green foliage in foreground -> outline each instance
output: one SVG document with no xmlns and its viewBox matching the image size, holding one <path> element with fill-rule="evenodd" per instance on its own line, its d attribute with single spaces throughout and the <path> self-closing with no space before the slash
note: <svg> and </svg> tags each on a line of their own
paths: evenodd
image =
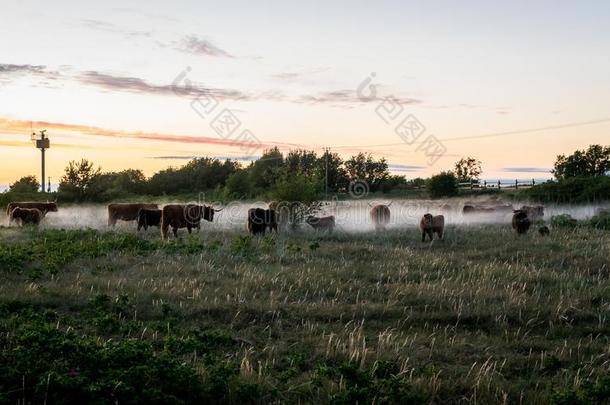
<svg viewBox="0 0 610 405">
<path fill-rule="evenodd" d="M 118 403 L 450 403 L 461 402 L 498 403 L 603 403 L 609 401 L 610 289 L 610 233 L 584 222 L 569 230 L 554 226 L 550 237 L 542 238 L 534 232 L 518 239 L 508 225 L 448 227 L 445 241 L 421 244 L 415 227 L 381 233 L 319 235 L 304 233 L 256 238 L 231 231 L 208 231 L 163 243 L 156 232 L 136 234 L 119 232 L 0 229 L 0 239 L 3 283 L 0 287 L 0 403 Z M 18 265 L 7 271 L 7 257 L 17 257 Z M 13 254 L 30 248 L 27 254 Z M 54 257 L 47 268 L 47 256 Z"/>
</svg>

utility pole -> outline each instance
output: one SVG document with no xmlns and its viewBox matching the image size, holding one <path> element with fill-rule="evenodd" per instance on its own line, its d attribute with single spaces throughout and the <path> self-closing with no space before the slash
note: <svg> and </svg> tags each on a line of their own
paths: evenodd
<svg viewBox="0 0 610 405">
<path fill-rule="evenodd" d="M 45 150 L 50 148 L 50 142 L 46 135 L 46 130 L 41 130 L 39 134 L 32 132 L 31 139 L 36 142 L 36 148 L 41 149 L 41 190 L 44 194 L 45 190 Z"/>
<path fill-rule="evenodd" d="M 325 148 L 326 153 L 325 154 L 325 200 L 328 200 L 328 165 L 329 147 Z"/>
</svg>

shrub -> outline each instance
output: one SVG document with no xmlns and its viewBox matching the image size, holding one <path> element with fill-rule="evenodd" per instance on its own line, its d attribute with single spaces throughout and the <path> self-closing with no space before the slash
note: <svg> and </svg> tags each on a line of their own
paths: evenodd
<svg viewBox="0 0 610 405">
<path fill-rule="evenodd" d="M 606 230 L 610 230 L 610 213 L 606 212 L 601 212 L 590 219 L 589 223 L 593 228 Z"/>
<path fill-rule="evenodd" d="M 457 179 L 455 175 L 451 172 L 443 172 L 439 174 L 431 177 L 428 182 L 427 187 L 431 197 L 433 198 L 452 197 L 457 195 L 459 191 Z"/>
<path fill-rule="evenodd" d="M 578 221 L 567 214 L 563 214 L 561 215 L 553 216 L 551 219 L 551 224 L 553 227 L 560 228 L 574 228 L 578 226 Z"/>
<path fill-rule="evenodd" d="M 546 203 L 584 203 L 604 201 L 610 200 L 610 177 L 606 176 L 598 176 L 594 177 L 577 177 L 544 183 L 522 191 L 522 194 L 529 199 Z"/>
</svg>

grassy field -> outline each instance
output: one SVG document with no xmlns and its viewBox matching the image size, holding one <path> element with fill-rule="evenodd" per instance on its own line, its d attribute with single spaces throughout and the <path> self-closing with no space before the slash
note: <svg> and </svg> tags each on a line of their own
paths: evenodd
<svg viewBox="0 0 610 405">
<path fill-rule="evenodd" d="M 264 403 L 463 403 L 596 403 L 610 400 L 610 283 L 610 232 L 585 228 L 554 230 L 548 239 L 533 233 L 518 239 L 507 225 L 449 227 L 446 241 L 421 244 L 416 228 L 376 235 L 372 234 L 317 236 L 311 233 L 253 239 L 235 231 L 215 231 L 162 243 L 156 230 L 140 236 L 123 232 L 0 229 L 0 403 L 112 402 L 183 403 L 203 402 Z"/>
</svg>

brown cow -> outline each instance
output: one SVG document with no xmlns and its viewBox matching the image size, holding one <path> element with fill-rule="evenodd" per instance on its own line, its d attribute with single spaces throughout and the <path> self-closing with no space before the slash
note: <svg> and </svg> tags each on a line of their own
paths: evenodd
<svg viewBox="0 0 610 405">
<path fill-rule="evenodd" d="M 133 221 L 138 218 L 138 214 L 141 209 L 158 209 L 158 204 L 136 203 L 117 203 L 115 204 L 109 204 L 107 208 L 108 210 L 108 226 L 115 226 L 118 220 L 129 221 Z"/>
<path fill-rule="evenodd" d="M 538 222 L 540 219 L 541 221 L 544 216 L 544 207 L 542 206 L 524 206 L 519 210 L 526 213 L 529 219 L 532 223 Z"/>
<path fill-rule="evenodd" d="M 520 210 L 515 210 L 512 220 L 512 228 L 516 231 L 518 235 L 523 235 L 528 232 L 531 225 L 531 222 L 526 211 Z"/>
<path fill-rule="evenodd" d="M 6 213 L 9 217 L 9 226 L 10 224 L 10 215 L 13 210 L 18 207 L 23 208 L 38 209 L 42 214 L 43 219 L 48 212 L 58 212 L 57 204 L 54 202 L 12 202 L 7 205 Z"/>
<path fill-rule="evenodd" d="M 379 204 L 374 206 L 373 206 L 370 212 L 370 216 L 373 223 L 376 231 L 384 231 L 386 227 L 390 220 L 390 212 L 389 205 Z"/>
<path fill-rule="evenodd" d="M 335 225 L 335 216 L 318 217 L 310 216 L 306 218 L 307 225 L 308 223 L 314 230 L 319 231 L 325 231 L 329 233 L 333 232 Z"/>
<path fill-rule="evenodd" d="M 176 238 L 178 229 L 186 227 L 190 235 L 193 229 L 198 228 L 202 219 L 212 223 L 214 217 L 214 213 L 221 211 L 209 206 L 190 204 L 173 204 L 163 206 L 161 218 L 161 233 L 163 239 L 167 239 L 169 227 L 171 227 L 174 235 Z"/>
<path fill-rule="evenodd" d="M 439 239 L 443 241 L 445 219 L 443 215 L 434 216 L 428 213 L 422 217 L 420 224 L 420 228 L 422 235 L 422 242 L 425 242 L 426 238 L 427 234 L 432 242 L 435 232 Z"/>
<path fill-rule="evenodd" d="M 21 226 L 28 225 L 39 225 L 44 216 L 42 211 L 36 208 L 27 208 L 15 207 L 11 212 L 9 216 L 9 224 L 14 221 L 19 220 Z"/>
</svg>

